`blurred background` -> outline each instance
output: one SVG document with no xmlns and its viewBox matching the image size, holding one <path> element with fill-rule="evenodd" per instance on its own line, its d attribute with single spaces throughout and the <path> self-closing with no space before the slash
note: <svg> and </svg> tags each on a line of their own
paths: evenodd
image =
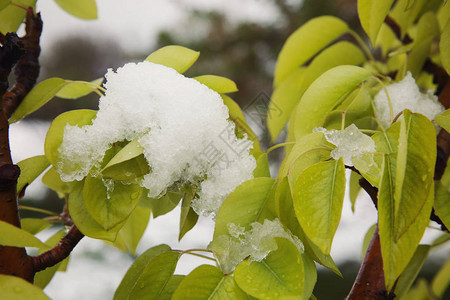
<svg viewBox="0 0 450 300">
<path fill-rule="evenodd" d="M 52 1 L 38 1 L 37 10 L 41 11 L 44 27 L 42 38 L 41 70 L 40 81 L 50 77 L 88 81 L 103 77 L 109 67 L 115 69 L 128 62 L 141 61 L 149 54 L 160 47 L 172 44 L 178 44 L 201 52 L 199 60 L 186 73 L 188 77 L 206 74 L 213 74 L 228 77 L 236 82 L 239 91 L 231 95 L 244 110 L 256 97 L 270 97 L 272 90 L 272 77 L 277 55 L 288 36 L 306 21 L 314 17 L 327 14 L 339 17 L 361 32 L 356 9 L 356 0 L 226 0 L 155 0 L 149 1 L 127 0 L 97 0 L 99 19 L 92 21 L 79 20 L 64 12 Z M 44 291 L 53 299 L 110 299 L 123 276 L 135 258 L 97 241 L 85 237 L 74 251 L 67 272 L 57 274 Z M 349 291 L 360 265 L 362 244 L 365 233 L 376 221 L 376 211 L 368 197 L 362 194 L 356 205 L 355 214 L 350 210 L 350 201 L 346 200 L 341 224 L 336 235 L 332 255 L 345 278 L 341 278 L 321 267 L 314 293 L 318 299 L 343 299 Z M 43 154 L 43 144 L 50 121 L 64 111 L 82 108 L 97 109 L 98 96 L 90 95 L 78 100 L 54 99 L 24 121 L 13 125 L 11 129 L 11 144 L 14 162 L 36 155 Z M 138 254 L 157 244 L 166 243 L 175 248 L 184 249 L 206 247 L 212 236 L 213 224 L 211 220 L 202 218 L 197 226 L 179 244 L 177 240 L 179 209 L 174 212 L 151 221 L 138 248 Z M 40 184 L 39 179 L 28 188 L 22 204 L 59 212 L 65 202 Z M 448 249 L 439 249 L 428 262 L 421 275 L 428 278 L 438 269 L 444 256 L 448 256 Z M 201 262 L 195 259 L 185 259 L 177 269 L 176 273 L 187 274 Z M 254 124 L 264 149 L 270 146 L 267 130 L 263 124 Z M 284 154 L 281 150 L 271 152 L 270 160 L 274 161 L 272 176 L 276 176 L 277 164 Z M 439 234 L 438 230 L 430 228 L 424 241 L 429 242 Z M 22 211 L 22 217 L 41 216 L 27 211 Z M 48 237 L 51 233 L 45 233 L 42 238 Z"/>
</svg>

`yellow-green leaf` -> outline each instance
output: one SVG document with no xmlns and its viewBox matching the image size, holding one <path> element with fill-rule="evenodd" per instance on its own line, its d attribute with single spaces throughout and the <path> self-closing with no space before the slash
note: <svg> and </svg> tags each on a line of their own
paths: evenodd
<svg viewBox="0 0 450 300">
<path fill-rule="evenodd" d="M 21 219 L 21 225 L 22 229 L 34 235 L 49 227 L 52 224 L 48 222 L 49 221 L 42 219 L 28 218 L 25 218 Z"/>
<path fill-rule="evenodd" d="M 88 212 L 92 218 L 102 226 L 105 230 L 109 230 L 118 225 L 126 220 L 136 206 L 140 199 L 142 192 L 142 188 L 136 183 L 126 184 L 115 181 L 111 182 L 112 186 L 109 187 L 109 191 L 104 182 L 98 178 L 88 176 L 85 181 L 83 192 L 84 203 Z"/>
<path fill-rule="evenodd" d="M 100 78 L 90 82 L 80 81 L 67 81 L 65 86 L 56 94 L 57 97 L 65 99 L 77 99 L 87 95 L 92 92 L 93 92 L 99 89 L 96 87 L 101 85 L 104 79 L 105 78 Z"/>
<path fill-rule="evenodd" d="M 47 158 L 53 166 L 57 166 L 58 158 L 59 154 L 58 149 L 63 140 L 64 130 L 67 125 L 73 126 L 78 125 L 79 127 L 91 124 L 93 118 L 95 118 L 97 111 L 91 110 L 75 110 L 66 112 L 60 115 L 54 119 L 47 132 L 44 147 L 44 151 Z"/>
<path fill-rule="evenodd" d="M 130 299 L 130 292 L 135 288 L 138 281 L 144 271 L 149 264 L 152 260 L 154 258 L 160 254 L 169 251 L 170 247 L 166 245 L 162 244 L 162 245 L 155 246 L 147 250 L 142 254 L 138 257 L 128 270 L 121 282 L 114 295 L 114 300 L 121 300 Z"/>
<path fill-rule="evenodd" d="M 148 56 L 145 60 L 154 63 L 163 65 L 174 69 L 180 73 L 184 73 L 189 67 L 193 65 L 198 58 L 201 53 L 181 46 L 171 45 L 159 49 L 154 52 Z"/>
<path fill-rule="evenodd" d="M 35 300 L 51 300 L 44 293 L 40 288 L 30 283 L 19 277 L 0 274 L 0 294 L 3 299 L 14 300 L 32 299 Z"/>
<path fill-rule="evenodd" d="M 328 161 L 318 163 L 308 168 L 299 176 L 294 188 L 293 198 L 295 211 L 298 220 L 304 231 L 316 246 L 317 245 L 324 254 L 330 254 L 332 241 L 340 220 L 345 192 L 345 167 L 341 158 L 337 161 Z"/>
<path fill-rule="evenodd" d="M 231 80 L 225 77 L 213 75 L 203 75 L 201 76 L 193 77 L 193 80 L 194 79 L 205 85 L 209 88 L 217 92 L 218 93 L 229 93 L 238 91 L 238 89 L 234 81 Z"/>
<path fill-rule="evenodd" d="M 60 176 L 56 170 L 55 167 L 51 167 L 44 175 L 42 179 L 42 182 L 48 187 L 58 193 L 59 198 L 63 198 L 65 194 L 69 194 L 74 183 L 70 182 L 65 182 L 60 179 Z"/>
<path fill-rule="evenodd" d="M 35 156 L 24 160 L 18 163 L 21 171 L 18 179 L 17 186 L 17 193 L 19 194 L 22 190 L 36 179 L 41 173 L 47 169 L 50 164 L 45 155 L 38 155 L 40 156 Z"/>
<path fill-rule="evenodd" d="M 343 34 L 348 31 L 348 27 L 346 23 L 335 17 L 329 16 L 323 16 L 310 20 L 294 32 L 287 40 L 281 50 L 277 60 L 274 77 L 274 87 L 278 86 L 290 73 L 310 59 L 326 46 Z"/>
<path fill-rule="evenodd" d="M 97 8 L 95 0 L 54 0 L 58 5 L 68 13 L 76 17 L 89 20 L 92 19 L 97 19 Z"/>
<path fill-rule="evenodd" d="M 6 246 L 23 247 L 33 247 L 41 249 L 47 249 L 50 247 L 45 244 L 28 232 L 12 225 L 3 221 L 0 221 L 0 233 L 1 231 L 0 240 L 0 245 Z"/>
<path fill-rule="evenodd" d="M 9 32 L 16 32 L 24 19 L 26 15 L 26 11 L 21 8 L 11 4 L 7 5 L 9 6 L 3 8 L 0 12 L 0 32 L 4 35 Z M 14 2 L 25 7 L 32 7 L 34 10 L 36 0 L 16 0 Z M 10 1 L 8 2 L 12 2 L 14 1 Z"/>
<path fill-rule="evenodd" d="M 128 291 L 130 299 L 159 299 L 175 270 L 179 257 L 180 259 L 181 254 L 177 252 L 168 251 L 162 253 L 151 259 L 140 274 L 133 288 Z"/>
<path fill-rule="evenodd" d="M 54 97 L 58 91 L 60 91 L 63 86 L 66 85 L 66 80 L 59 78 L 50 78 L 43 81 L 36 85 L 25 97 L 13 114 L 9 120 L 10 124 L 18 121 L 35 111 L 41 107 Z"/>
<path fill-rule="evenodd" d="M 84 181 L 80 182 L 75 182 L 71 191 L 69 195 L 69 199 L 68 204 L 71 217 L 74 223 L 77 227 L 83 234 L 92 238 L 108 240 L 109 241 L 114 241 L 119 231 L 123 224 L 120 224 L 108 231 L 107 231 L 89 215 L 89 214 L 84 203 L 83 194 L 83 189 Z"/>
<path fill-rule="evenodd" d="M 179 235 L 178 240 L 180 241 L 186 233 L 194 227 L 197 222 L 198 216 L 192 208 L 191 203 L 195 195 L 195 188 L 187 188 L 184 194 L 181 206 L 180 219 L 179 231 Z"/>
<path fill-rule="evenodd" d="M 400 131 L 398 151 L 395 169 L 394 206 L 394 237 L 396 241 L 402 236 L 416 219 L 426 202 L 433 184 L 434 168 L 436 160 L 436 145 L 435 130 L 430 120 L 420 114 L 413 114 L 409 111 L 405 110 L 403 114 Z"/>
<path fill-rule="evenodd" d="M 369 0 L 358 0 L 358 13 L 361 24 L 363 28 L 369 37 L 373 45 L 374 45 L 381 27 L 394 1 L 392 0 L 379 0 L 375 1 Z"/>
<path fill-rule="evenodd" d="M 435 276 L 432 282 L 431 287 L 434 295 L 440 298 L 443 296 L 450 283 L 450 259 L 447 259 L 446 263 L 443 266 Z"/>
<path fill-rule="evenodd" d="M 201 265 L 195 269 L 188 275 L 185 278 L 181 283 L 175 292 L 172 298 L 174 300 L 198 300 L 202 299 L 219 300 L 244 300 L 248 299 L 246 294 L 238 287 L 233 277 L 224 275 L 221 270 L 214 266 L 208 265 Z"/>
<path fill-rule="evenodd" d="M 435 116 L 435 120 L 438 124 L 440 126 L 446 130 L 448 132 L 450 132 L 450 109 L 445 110 L 442 114 L 438 115 Z M 449 50 L 449 53 L 450 55 L 450 51 Z M 449 49 L 450 50 L 450 46 Z M 449 40 L 450 42 L 450 39 Z"/>
<path fill-rule="evenodd" d="M 12 1 L 10 0 L 1 0 L 0 3 L 0 11 L 7 7 Z"/>
<path fill-rule="evenodd" d="M 302 258 L 297 248 L 289 241 L 283 238 L 275 238 L 278 247 L 277 250 L 270 252 L 266 258 L 259 262 L 246 260 L 237 266 L 234 272 L 236 282 L 240 288 L 253 297 L 265 299 L 283 299 L 288 297 L 301 299 L 303 293 L 305 277 L 303 262 Z"/>
<path fill-rule="evenodd" d="M 275 217 L 274 206 L 272 209 L 273 195 L 273 188 L 275 181 L 274 179 L 265 177 L 258 177 L 245 182 L 236 188 L 224 201 L 217 214 L 214 236 L 215 237 L 228 234 L 227 224 L 232 223 L 243 227 L 247 230 L 251 229 L 250 225 L 254 222 L 261 221 L 265 219 L 272 219 Z M 245 202 L 241 200 L 245 198 Z"/>
<path fill-rule="evenodd" d="M 150 217 L 151 210 L 145 207 L 137 206 L 131 214 L 123 226 L 118 233 L 114 246 L 118 243 L 124 244 L 124 248 L 118 247 L 124 251 L 128 251 L 132 255 L 136 255 L 136 249 L 147 227 Z"/>
<path fill-rule="evenodd" d="M 295 128 L 295 137 L 297 139 L 306 134 L 311 133 L 313 128 L 322 125 L 325 120 L 325 115 L 342 102 L 345 95 L 352 91 L 360 84 L 371 76 L 370 72 L 362 68 L 355 66 L 344 65 L 338 66 L 325 72 L 311 84 L 302 97 L 296 111 Z"/>
</svg>

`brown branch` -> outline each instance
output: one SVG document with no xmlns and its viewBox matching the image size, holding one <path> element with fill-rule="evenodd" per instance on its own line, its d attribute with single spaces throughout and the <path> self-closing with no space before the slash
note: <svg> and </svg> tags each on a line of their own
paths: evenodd
<svg viewBox="0 0 450 300">
<path fill-rule="evenodd" d="M 40 47 L 39 42 L 42 29 L 42 21 L 39 13 L 35 15 L 31 7 L 27 9 L 26 24 L 26 35 L 21 38 L 25 50 L 25 54 L 20 59 L 15 68 L 15 76 L 16 84 L 2 96 L 2 102 L 3 112 L 8 119 L 16 109 L 26 95 L 33 87 L 38 77 L 40 68 L 38 59 L 40 52 Z"/>
<path fill-rule="evenodd" d="M 0 96 L 3 96 L 9 86 L 8 77 L 13 67 L 24 53 L 23 45 L 18 36 L 14 33 L 9 33 L 2 39 L 1 43 L 3 44 L 0 50 Z"/>
<path fill-rule="evenodd" d="M 73 249 L 84 236 L 78 229 L 74 224 L 73 224 L 68 233 L 60 240 L 58 244 L 51 249 L 39 255 L 32 257 L 33 271 L 38 272 L 55 265 L 63 260 L 68 257 Z"/>
<path fill-rule="evenodd" d="M 349 300 L 366 299 L 380 300 L 387 299 L 392 299 L 396 296 L 392 294 L 388 294 L 385 287 L 385 283 L 380 241 L 378 231 L 378 225 L 370 242 L 369 246 L 354 284 L 347 299 Z"/>
</svg>

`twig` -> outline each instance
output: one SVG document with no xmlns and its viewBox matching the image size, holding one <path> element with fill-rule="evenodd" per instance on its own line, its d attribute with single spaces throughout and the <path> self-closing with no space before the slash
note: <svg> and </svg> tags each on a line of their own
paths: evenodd
<svg viewBox="0 0 450 300">
<path fill-rule="evenodd" d="M 32 257 L 33 271 L 38 272 L 55 265 L 63 260 L 68 257 L 73 249 L 84 236 L 78 229 L 75 225 L 72 225 L 68 233 L 60 240 L 58 244 L 51 249 L 39 255 Z"/>
<path fill-rule="evenodd" d="M 8 119 L 16 109 L 29 91 L 32 89 L 38 77 L 40 69 L 38 58 L 40 53 L 40 47 L 39 42 L 42 29 L 42 21 L 39 14 L 35 15 L 33 10 L 30 6 L 27 11 L 26 22 L 26 35 L 20 39 L 24 45 L 25 53 L 20 59 L 15 68 L 15 77 L 16 83 L 12 88 L 3 95 L 2 102 L 3 112 Z"/>
</svg>

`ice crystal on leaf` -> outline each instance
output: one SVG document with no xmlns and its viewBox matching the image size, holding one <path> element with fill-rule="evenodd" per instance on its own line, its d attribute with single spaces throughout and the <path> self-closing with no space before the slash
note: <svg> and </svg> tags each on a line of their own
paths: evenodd
<svg viewBox="0 0 450 300">
<path fill-rule="evenodd" d="M 421 93 L 410 72 L 408 72 L 406 76 L 401 81 L 391 84 L 386 87 L 390 98 L 392 102 L 393 112 L 393 117 L 394 117 L 405 109 L 408 109 L 416 113 L 421 113 L 431 120 L 434 120 L 435 116 L 443 112 L 445 109 L 438 101 L 436 96 L 430 91 L 426 93 Z M 389 102 L 385 91 L 382 88 L 375 97 L 374 100 L 375 114 L 383 126 L 386 128 L 390 126 L 390 113 Z"/>
<path fill-rule="evenodd" d="M 223 235 L 218 237 L 209 245 L 209 249 L 212 250 L 217 258 L 224 273 L 229 273 L 233 271 L 235 267 L 247 257 L 252 261 L 261 261 L 272 251 L 277 250 L 277 245 L 274 238 L 278 237 L 287 239 L 293 243 L 301 253 L 304 251 L 302 242 L 288 231 L 285 230 L 278 219 L 271 221 L 266 219 L 263 224 L 255 222 L 251 224 L 251 229 L 247 231 L 241 226 L 231 223 L 227 225 L 229 233 L 229 235 Z"/>
<path fill-rule="evenodd" d="M 341 131 L 335 130 L 328 130 L 322 127 L 314 128 L 314 132 L 323 132 L 327 141 L 335 145 L 335 149 L 331 151 L 331 157 L 336 160 L 342 157 L 345 165 L 350 166 L 354 166 L 356 160 L 360 160 L 364 155 L 375 152 L 375 143 L 370 137 L 364 134 L 353 124 Z"/>
<path fill-rule="evenodd" d="M 197 212 L 207 214 L 216 212 L 224 198 L 241 183 L 252 178 L 252 172 L 256 165 L 255 159 L 248 153 L 253 144 L 245 137 L 239 140 L 234 133 L 234 123 L 228 120 L 228 111 L 219 94 L 193 79 L 187 78 L 170 68 L 149 62 L 128 63 L 116 71 L 108 70 L 105 96 L 100 98 L 98 114 L 91 124 L 81 127 L 66 125 L 63 141 L 59 149 L 59 163 L 61 176 L 65 181 L 82 180 L 87 174 L 98 175 L 99 163 L 113 143 L 127 141 L 137 140 L 143 148 L 143 153 L 151 171 L 140 179 L 140 185 L 149 190 L 148 197 L 160 197 L 172 184 L 187 183 L 196 185 L 198 193 L 194 206 Z M 64 163 L 79 166 L 72 172 L 65 172 Z"/>
</svg>

